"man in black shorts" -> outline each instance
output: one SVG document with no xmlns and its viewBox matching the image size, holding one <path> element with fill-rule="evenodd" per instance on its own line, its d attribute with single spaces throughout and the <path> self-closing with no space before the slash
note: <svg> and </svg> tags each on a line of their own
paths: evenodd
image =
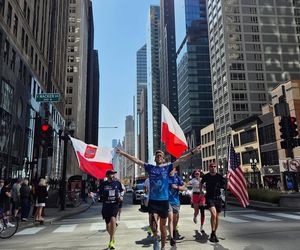
<svg viewBox="0 0 300 250">
<path fill-rule="evenodd" d="M 202 192 L 202 187 L 205 182 L 206 186 L 206 203 L 211 215 L 211 231 L 212 229 L 211 235 L 209 240 L 212 242 L 217 242 L 219 241 L 216 235 L 216 232 L 218 227 L 219 219 L 219 215 L 221 212 L 222 205 L 221 194 L 221 188 L 225 188 L 225 180 L 222 175 L 221 175 L 217 173 L 216 165 L 213 161 L 209 166 L 209 173 L 205 174 L 202 179 L 200 185 L 200 192 Z"/>
<path fill-rule="evenodd" d="M 140 166 L 144 166 L 145 170 L 148 172 L 150 184 L 150 191 L 149 196 L 148 211 L 150 215 L 151 219 L 151 229 L 153 233 L 154 239 L 154 250 L 159 249 L 158 236 L 157 232 L 158 228 L 158 223 L 160 228 L 161 234 L 161 250 L 165 250 L 166 236 L 166 223 L 168 215 L 169 205 L 169 175 L 173 169 L 183 161 L 184 161 L 191 157 L 196 152 L 200 151 L 201 147 L 199 146 L 190 152 L 182 156 L 172 163 L 165 163 L 164 152 L 158 149 L 155 153 L 155 161 L 156 165 L 149 164 L 142 161 L 138 159 L 119 149 L 118 148 L 116 152 L 121 155 L 132 161 Z M 176 244 L 176 241 L 170 242 L 172 246 Z"/>
<path fill-rule="evenodd" d="M 119 205 L 120 201 L 124 198 L 120 194 L 124 191 L 120 182 L 114 178 L 114 174 L 117 172 L 109 169 L 106 173 L 107 180 L 101 183 L 99 189 L 99 194 L 102 199 L 103 203 L 102 212 L 103 219 L 105 219 L 106 225 L 106 229 L 110 236 L 110 240 L 109 242 L 108 249 L 115 249 L 115 239 L 114 237 L 116 229 L 116 218 L 119 211 Z"/>
</svg>

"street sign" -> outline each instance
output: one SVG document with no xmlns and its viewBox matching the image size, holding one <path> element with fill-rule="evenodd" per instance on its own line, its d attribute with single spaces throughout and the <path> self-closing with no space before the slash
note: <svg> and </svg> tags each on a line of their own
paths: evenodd
<svg viewBox="0 0 300 250">
<path fill-rule="evenodd" d="M 58 93 L 41 93 L 36 95 L 36 101 L 39 102 L 59 102 L 60 98 L 60 94 Z"/>
</svg>

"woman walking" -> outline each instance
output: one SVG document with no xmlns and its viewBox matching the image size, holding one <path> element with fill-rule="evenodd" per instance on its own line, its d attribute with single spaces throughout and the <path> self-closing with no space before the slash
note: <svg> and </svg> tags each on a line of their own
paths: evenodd
<svg viewBox="0 0 300 250">
<path fill-rule="evenodd" d="M 42 211 L 45 206 L 45 205 L 48 195 L 46 184 L 46 180 L 42 178 L 41 178 L 38 186 L 36 192 L 36 206 L 35 221 L 37 221 L 43 224 L 44 219 L 42 216 Z"/>
<path fill-rule="evenodd" d="M 206 201 L 205 200 L 205 196 L 203 192 L 200 192 L 200 181 L 204 174 L 199 169 L 195 169 L 192 174 L 192 180 L 189 181 L 189 184 L 192 185 L 193 189 L 192 198 L 192 202 L 194 210 L 194 216 L 193 220 L 196 225 L 197 221 L 197 217 L 199 213 L 199 209 L 200 211 L 200 215 L 201 221 L 200 232 L 202 233 L 204 232 L 203 227 L 205 219 L 205 212 L 204 210 Z"/>
</svg>

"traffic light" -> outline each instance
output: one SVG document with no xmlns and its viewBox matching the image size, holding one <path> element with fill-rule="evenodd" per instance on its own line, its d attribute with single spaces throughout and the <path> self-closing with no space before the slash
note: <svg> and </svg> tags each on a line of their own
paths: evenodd
<svg viewBox="0 0 300 250">
<path fill-rule="evenodd" d="M 298 135 L 297 124 L 296 117 L 290 117 L 290 136 L 293 138 L 297 136 Z"/>
<path fill-rule="evenodd" d="M 290 117 L 286 116 L 283 116 L 280 121 L 279 124 L 280 125 L 281 139 L 286 140 L 290 139 L 290 131 L 289 127 L 290 123 Z"/>
<path fill-rule="evenodd" d="M 53 128 L 47 123 L 42 123 L 40 129 L 40 142 L 42 146 L 47 146 L 48 148 L 52 148 L 53 146 Z"/>
</svg>

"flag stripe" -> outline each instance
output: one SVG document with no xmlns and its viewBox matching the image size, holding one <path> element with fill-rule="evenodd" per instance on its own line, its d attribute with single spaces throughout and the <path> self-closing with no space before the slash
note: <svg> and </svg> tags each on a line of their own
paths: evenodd
<svg viewBox="0 0 300 250">
<path fill-rule="evenodd" d="M 187 145 L 177 137 L 171 132 L 170 131 L 167 124 L 166 123 L 162 123 L 162 135 L 164 135 L 168 134 L 168 136 L 162 136 L 162 143 L 163 141 L 166 145 L 166 151 L 170 153 L 177 158 L 180 157 L 183 152 L 187 150 Z"/>
<path fill-rule="evenodd" d="M 99 179 L 103 179 L 105 176 L 107 170 L 109 170 L 113 169 L 113 164 L 109 163 L 101 162 L 93 162 L 85 159 L 80 153 L 81 152 L 77 152 L 77 156 L 80 163 L 80 169 L 85 172 Z"/>
<path fill-rule="evenodd" d="M 229 148 L 228 174 L 227 176 L 228 180 L 228 187 L 232 193 L 238 200 L 243 208 L 250 204 L 249 203 L 249 199 L 246 182 L 243 172 L 241 168 L 239 159 L 238 154 L 236 154 L 233 146 L 231 141 Z"/>
<path fill-rule="evenodd" d="M 165 143 L 167 152 L 174 156 L 175 157 L 180 157 L 183 152 L 187 150 L 188 147 L 186 139 L 184 134 L 182 130 L 176 120 L 167 108 L 167 107 L 162 104 L 162 117 L 161 122 L 162 120 L 161 129 L 161 141 Z"/>
</svg>

